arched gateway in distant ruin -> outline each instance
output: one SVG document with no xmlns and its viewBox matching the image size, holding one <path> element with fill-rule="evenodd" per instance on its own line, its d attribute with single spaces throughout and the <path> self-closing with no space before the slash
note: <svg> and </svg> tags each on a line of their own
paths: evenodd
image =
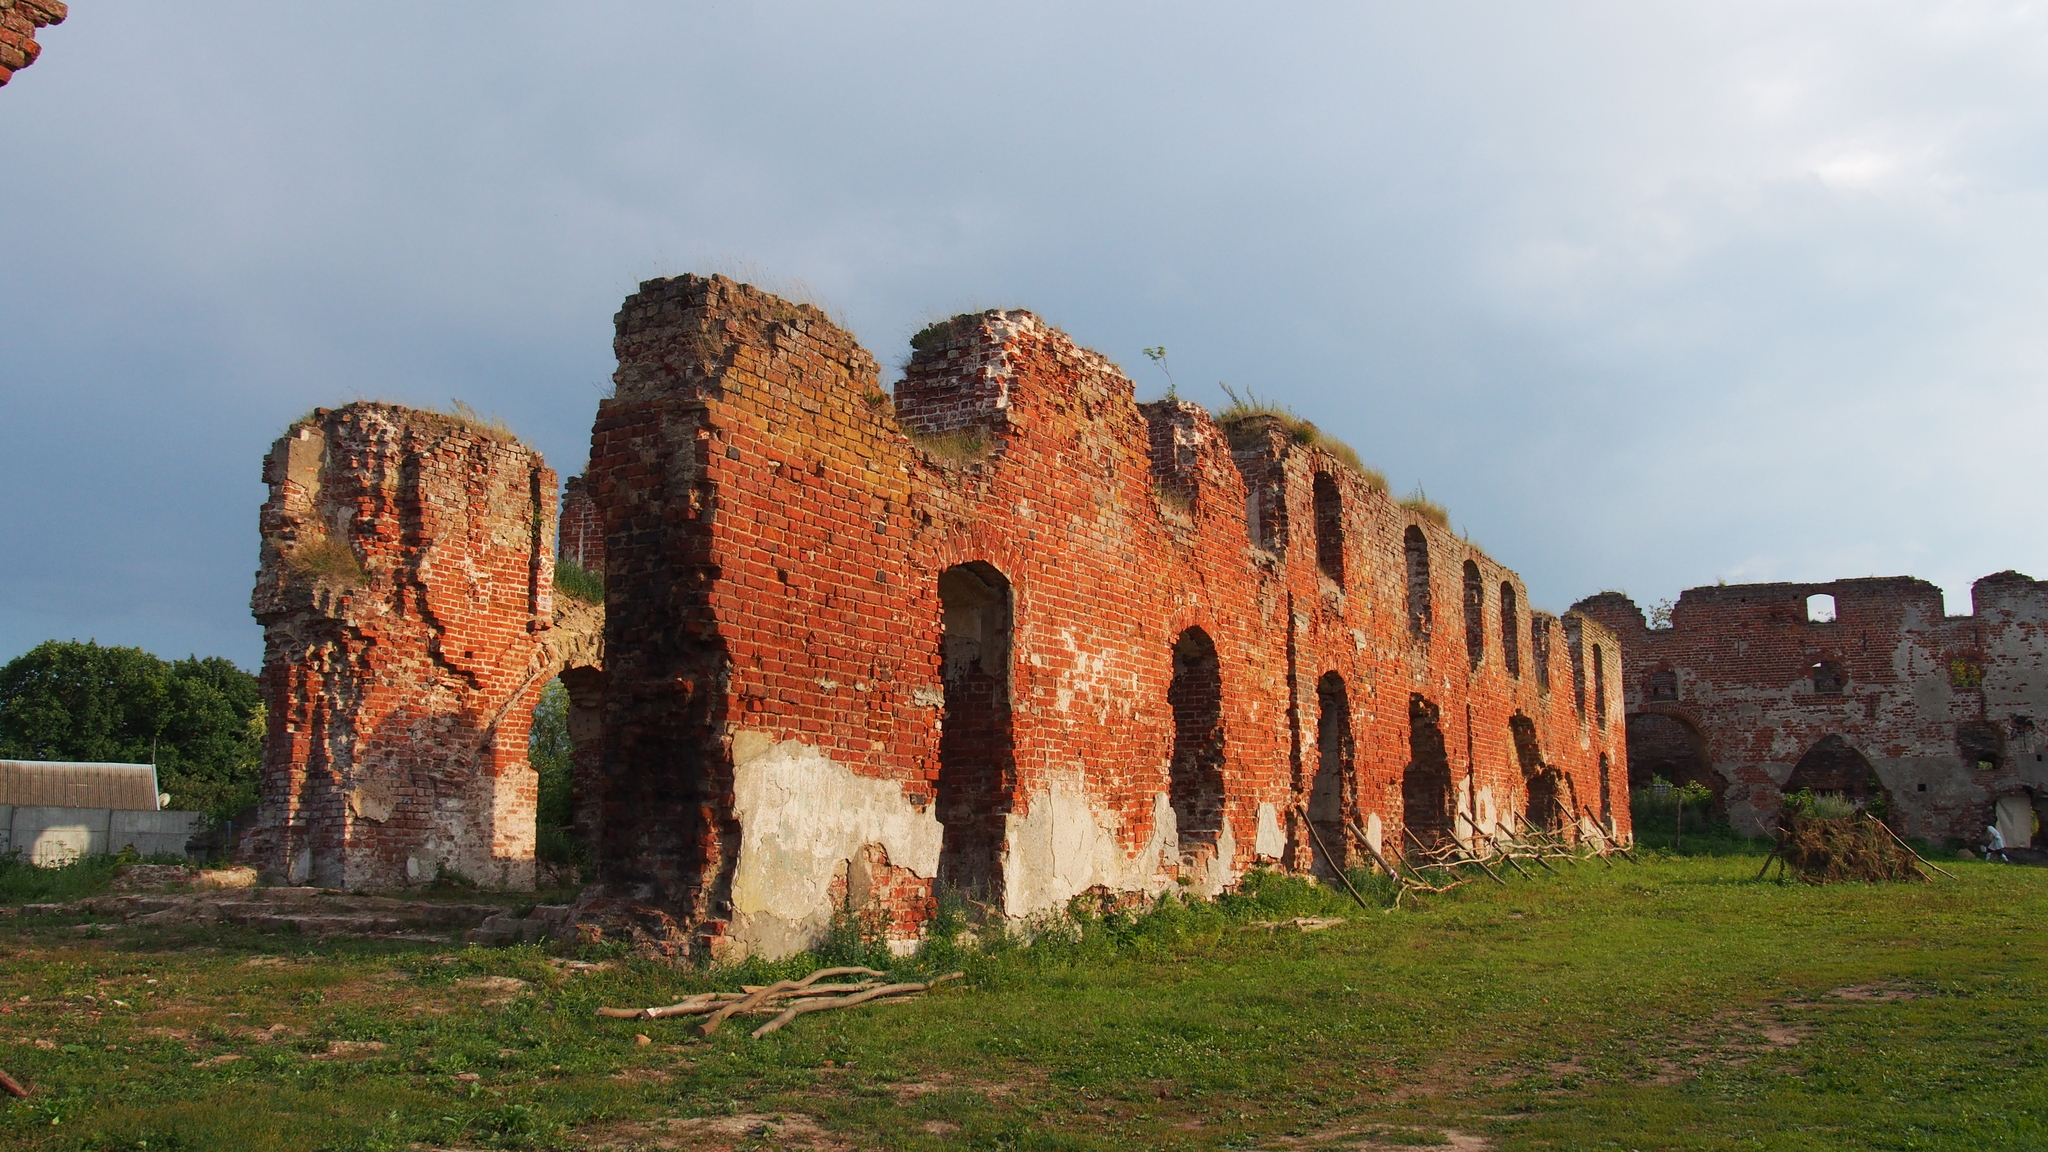
<svg viewBox="0 0 2048 1152">
<path fill-rule="evenodd" d="M 1327 868 L 1307 820 L 1338 862 L 1403 851 L 1405 819 L 1432 844 L 1497 829 L 1531 803 L 1514 731 L 1540 746 L 1547 788 L 1563 796 L 1601 796 L 1600 763 L 1623 754 L 1621 711 L 1583 685 L 1588 652 L 1617 646 L 1598 623 L 1531 612 L 1518 576 L 1270 414 L 1227 422 L 1175 398 L 1140 405 L 1122 372 L 1025 311 L 966 314 L 923 331 L 891 396 L 871 355 L 820 314 L 723 277 L 647 281 L 617 315 L 615 394 L 599 404 L 587 474 L 570 483 L 564 544 L 605 576 L 602 609 L 553 596 L 557 483 L 537 455 L 497 428 L 368 402 L 313 414 L 271 451 L 256 613 L 266 627 L 265 689 L 270 706 L 262 819 L 243 850 L 275 874 L 349 887 L 393 887 L 448 871 L 513 889 L 533 883 L 533 775 L 524 760 L 528 713 L 546 679 L 561 674 L 572 695 L 580 826 L 591 840 L 595 877 L 584 904 L 658 920 L 675 951 L 781 954 L 815 943 L 840 907 L 887 919 L 892 939 L 914 941 L 945 885 L 1010 918 L 1055 908 L 1082 892 L 1223 891 L 1252 867 Z M 1581 835 L 1600 817 L 1557 810 L 1546 820 Z M 1606 833 L 1628 837 L 1626 805 L 1613 806 Z"/>
</svg>

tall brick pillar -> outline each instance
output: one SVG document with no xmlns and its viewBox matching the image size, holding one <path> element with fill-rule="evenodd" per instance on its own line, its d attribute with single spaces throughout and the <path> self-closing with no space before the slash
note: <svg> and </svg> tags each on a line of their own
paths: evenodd
<svg viewBox="0 0 2048 1152">
<path fill-rule="evenodd" d="M 243 852 L 276 878 L 340 888 L 391 888 L 453 872 L 487 887 L 526 889 L 533 885 L 537 778 L 526 762 L 532 709 L 543 687 L 580 645 L 569 633 L 601 627 L 601 609 L 580 607 L 577 628 L 557 629 L 552 593 L 557 480 L 536 452 L 502 431 L 467 420 L 375 402 L 316 412 L 290 429 L 266 459 L 261 562 L 251 608 L 266 630 L 262 682 L 269 718 L 259 823 Z"/>
</svg>

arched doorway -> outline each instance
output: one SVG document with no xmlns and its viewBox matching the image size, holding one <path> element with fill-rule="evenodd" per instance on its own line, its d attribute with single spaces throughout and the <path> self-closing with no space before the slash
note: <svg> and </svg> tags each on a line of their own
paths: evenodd
<svg viewBox="0 0 2048 1152">
<path fill-rule="evenodd" d="M 1174 719 L 1174 746 L 1169 772 L 1169 798 L 1178 828 L 1179 849 L 1183 856 L 1214 852 L 1222 828 L 1224 787 L 1225 731 L 1221 716 L 1220 665 L 1214 644 L 1205 631 L 1198 627 L 1185 630 L 1172 647 L 1173 674 L 1168 695 Z"/>
<path fill-rule="evenodd" d="M 1816 794 L 1829 793 L 1841 795 L 1861 807 L 1876 807 L 1881 811 L 1888 809 L 1889 798 L 1874 769 L 1865 757 L 1838 735 L 1829 735 L 1816 742 L 1796 764 L 1782 789 L 1786 795 L 1808 790 Z"/>
<path fill-rule="evenodd" d="M 1445 739 L 1440 725 L 1438 707 L 1419 694 L 1411 696 L 1411 758 L 1403 774 L 1403 818 L 1407 831 L 1429 849 L 1443 846 L 1454 841 L 1455 795 Z"/>
<path fill-rule="evenodd" d="M 998 905 L 1002 899 L 1000 860 L 1014 771 L 1010 684 L 1012 597 L 1009 581 L 990 564 L 975 562 L 947 568 L 937 581 L 943 612 L 941 670 L 945 695 L 935 809 L 943 828 L 938 880 L 944 886 Z"/>
<path fill-rule="evenodd" d="M 1310 793 L 1309 817 L 1322 841 L 1338 858 L 1327 861 L 1331 868 L 1341 870 L 1350 866 L 1348 840 L 1345 834 L 1345 814 L 1355 790 L 1355 751 L 1347 689 L 1343 678 L 1334 671 L 1324 674 L 1318 682 L 1318 764 Z"/>
<path fill-rule="evenodd" d="M 1648 789 L 1658 776 L 1676 786 L 1696 781 L 1714 792 L 1718 799 L 1726 783 L 1711 768 L 1706 757 L 1704 740 L 1699 731 L 1683 718 L 1663 713 L 1646 712 L 1628 715 L 1626 722 L 1627 779 L 1630 790 Z"/>
</svg>

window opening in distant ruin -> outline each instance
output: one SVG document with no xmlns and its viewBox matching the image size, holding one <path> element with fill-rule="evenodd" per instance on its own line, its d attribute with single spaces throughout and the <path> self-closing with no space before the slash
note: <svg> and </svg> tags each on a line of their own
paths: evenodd
<svg viewBox="0 0 2048 1152">
<path fill-rule="evenodd" d="M 1403 774 L 1402 788 L 1405 826 L 1425 847 L 1433 849 L 1447 845 L 1454 840 L 1455 794 L 1445 738 L 1440 725 L 1438 707 L 1419 694 L 1411 694 L 1411 758 Z"/>
<path fill-rule="evenodd" d="M 1318 765 L 1310 794 L 1309 817 L 1321 838 L 1331 851 L 1346 855 L 1345 812 L 1355 788 L 1354 778 L 1355 752 L 1347 688 L 1339 673 L 1325 673 L 1317 683 L 1318 723 L 1317 735 Z M 1348 858 L 1325 861 L 1333 870 L 1342 871 L 1350 865 Z"/>
<path fill-rule="evenodd" d="M 1678 677 L 1676 672 L 1671 670 L 1661 670 L 1650 673 L 1645 680 L 1648 699 L 1652 701 L 1676 701 L 1678 697 Z"/>
<path fill-rule="evenodd" d="M 1592 675 L 1594 699 L 1594 711 L 1597 725 L 1604 727 L 1608 715 L 1604 665 L 1604 653 L 1602 647 L 1595 644 L 1592 648 Z"/>
<path fill-rule="evenodd" d="M 1341 588 L 1345 583 L 1342 508 L 1339 490 L 1333 478 L 1327 473 L 1318 472 L 1314 478 L 1313 495 L 1317 560 L 1320 571 Z"/>
<path fill-rule="evenodd" d="M 1979 689 L 1983 687 L 1984 676 L 1982 663 L 1973 657 L 1956 657 L 1948 662 L 1949 676 L 1952 688 L 1963 689 Z"/>
<path fill-rule="evenodd" d="M 1573 699 L 1575 710 L 1581 718 L 1585 717 L 1587 701 L 1587 686 L 1585 670 L 1585 657 L 1583 645 L 1577 642 L 1575 637 L 1568 637 L 1567 649 L 1572 678 Z"/>
<path fill-rule="evenodd" d="M 1687 720 L 1664 713 L 1636 713 L 1626 717 L 1626 786 L 1633 791 L 1650 788 L 1657 777 L 1677 786 L 1696 781 L 1718 795 L 1724 789 L 1710 769 L 1703 736 Z"/>
<path fill-rule="evenodd" d="M 1814 594 L 1806 598 L 1807 620 L 1813 623 L 1833 623 L 1837 620 L 1835 596 L 1828 594 Z"/>
<path fill-rule="evenodd" d="M 1782 789 L 1787 795 L 1809 790 L 1816 795 L 1826 793 L 1839 794 L 1861 807 L 1876 807 L 1880 813 L 1888 809 L 1888 795 L 1875 771 L 1866 758 L 1839 735 L 1829 735 L 1816 742 L 1797 763 Z"/>
<path fill-rule="evenodd" d="M 1510 677 L 1520 678 L 1520 622 L 1517 596 L 1511 583 L 1503 582 L 1500 586 L 1500 613 L 1504 663 Z"/>
<path fill-rule="evenodd" d="M 1603 829 L 1612 830 L 1612 779 L 1611 762 L 1608 754 L 1603 752 L 1599 756 L 1598 764 L 1599 772 L 1599 821 Z"/>
<path fill-rule="evenodd" d="M 1202 628 L 1189 628 L 1175 642 L 1172 655 L 1173 671 L 1168 697 L 1174 720 L 1174 747 L 1169 773 L 1169 799 L 1174 812 L 1182 855 L 1213 852 L 1222 830 L 1224 789 L 1225 731 L 1221 716 L 1220 664 L 1213 641 Z"/>
<path fill-rule="evenodd" d="M 1418 526 L 1410 525 L 1404 535 L 1408 589 L 1407 597 L 1411 631 L 1418 636 L 1428 633 L 1431 619 L 1430 570 L 1428 548 L 1424 534 Z"/>
<path fill-rule="evenodd" d="M 1996 723 L 1985 721 L 1965 721 L 1957 724 L 1956 737 L 1958 752 L 1965 765 L 1980 771 L 1990 772 L 1998 770 L 2006 761 L 2004 733 Z"/>
<path fill-rule="evenodd" d="M 1823 661 L 1813 664 L 1810 669 L 1810 675 L 1813 685 L 1813 690 L 1816 695 L 1839 695 L 1843 693 L 1845 685 L 1845 674 L 1838 664 Z"/>
<path fill-rule="evenodd" d="M 937 581 L 943 610 L 942 670 L 944 699 L 936 809 L 943 830 L 938 878 L 945 887 L 991 902 L 1000 902 L 999 854 L 1003 843 L 1009 784 L 1015 773 L 1010 694 L 1012 611 L 1011 583 L 987 563 L 975 562 L 946 568 Z"/>
<path fill-rule="evenodd" d="M 1533 614 L 1530 621 L 1531 641 L 1531 655 L 1535 678 L 1540 693 L 1547 694 L 1550 688 L 1551 619 Z"/>
<path fill-rule="evenodd" d="M 1483 662 L 1485 650 L 1484 621 L 1484 588 L 1479 569 L 1474 561 L 1467 559 L 1463 565 L 1463 597 L 1464 619 L 1469 662 L 1475 670 Z"/>
</svg>

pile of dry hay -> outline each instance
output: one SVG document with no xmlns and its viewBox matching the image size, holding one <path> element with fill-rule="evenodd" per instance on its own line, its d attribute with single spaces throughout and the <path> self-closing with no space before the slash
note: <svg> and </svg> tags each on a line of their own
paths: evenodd
<svg viewBox="0 0 2048 1152">
<path fill-rule="evenodd" d="M 1867 882 L 1922 881 L 1929 879 L 1919 866 L 1924 862 L 1880 821 L 1862 813 L 1847 817 L 1819 817 L 1787 811 L 1781 816 L 1780 833 L 1771 857 L 1781 862 L 1780 879 L 1788 872 L 1809 883 L 1820 884 L 1855 880 Z M 1767 872 L 1772 859 L 1767 858 L 1764 868 Z"/>
</svg>

